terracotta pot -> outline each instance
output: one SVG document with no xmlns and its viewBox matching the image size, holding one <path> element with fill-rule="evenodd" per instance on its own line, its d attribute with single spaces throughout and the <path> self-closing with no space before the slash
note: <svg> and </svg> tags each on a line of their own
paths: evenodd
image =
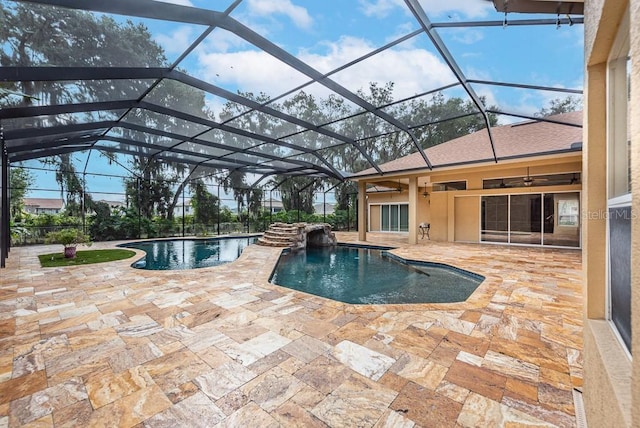
<svg viewBox="0 0 640 428">
<path fill-rule="evenodd" d="M 75 258 L 76 254 L 76 247 L 65 247 L 64 252 L 64 254 L 65 258 Z"/>
</svg>

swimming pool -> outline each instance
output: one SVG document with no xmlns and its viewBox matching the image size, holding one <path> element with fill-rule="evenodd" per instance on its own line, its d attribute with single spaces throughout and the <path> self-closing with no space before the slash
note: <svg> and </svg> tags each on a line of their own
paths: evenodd
<svg viewBox="0 0 640 428">
<path fill-rule="evenodd" d="M 343 302 L 357 304 L 447 303 L 465 301 L 485 278 L 480 275 L 444 264 L 412 261 L 406 263 L 403 259 L 378 249 L 344 246 L 337 247 L 309 248 L 305 251 L 283 253 L 271 277 L 271 282 L 278 285 Z"/>
<path fill-rule="evenodd" d="M 183 239 L 136 242 L 118 245 L 119 247 L 134 248 L 146 251 L 145 257 L 133 263 L 132 267 L 141 269 L 156 270 L 169 270 L 192 269 L 216 266 L 234 261 L 239 257 L 245 247 L 256 242 L 257 237 L 248 237 L 221 238 L 207 239 Z"/>
</svg>

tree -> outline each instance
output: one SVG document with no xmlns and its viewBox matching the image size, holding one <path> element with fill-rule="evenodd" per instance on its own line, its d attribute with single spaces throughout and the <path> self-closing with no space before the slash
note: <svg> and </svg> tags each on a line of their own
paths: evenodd
<svg viewBox="0 0 640 428">
<path fill-rule="evenodd" d="M 3 24 L 0 30 L 0 66 L 40 66 L 47 65 L 92 67 L 99 66 L 140 67 L 156 67 L 169 65 L 161 46 L 154 41 L 150 32 L 143 24 L 136 24 L 130 21 L 117 21 L 109 16 L 93 14 L 82 11 L 35 4 L 9 3 L 1 2 L 0 8 Z M 37 97 L 2 96 L 16 105 L 29 106 L 37 102 L 43 105 L 76 103 L 114 100 L 137 99 L 149 85 L 149 81 L 128 79 L 100 80 L 37 82 L 19 82 L 7 89 Z M 156 104 L 179 109 L 190 114 L 207 115 L 203 91 L 171 80 L 164 80 L 149 93 L 146 99 Z M 122 148 L 134 153 L 132 167 L 146 183 L 166 179 L 177 180 L 187 168 L 184 163 L 177 161 L 159 161 L 145 149 L 136 144 L 121 143 Z M 85 197 L 78 173 L 73 166 L 71 154 L 53 156 L 48 162 L 56 166 L 58 182 L 62 192 L 67 191 L 68 207 L 82 207 L 78 200 Z M 152 113 L 141 109 L 132 109 L 127 116 L 127 121 L 186 135 L 193 135 L 202 130 L 202 126 Z M 132 199 L 145 204 L 140 206 L 148 213 L 155 211 L 171 219 L 178 198 L 167 197 L 166 187 L 150 185 L 127 187 L 138 192 Z M 122 112 L 117 111 L 96 111 L 98 112 L 61 115 L 25 119 L 24 125 L 33 127 L 71 124 L 83 120 L 118 120 Z M 122 128 L 113 128 L 110 134 L 141 143 L 159 143 L 175 145 L 170 139 Z M 149 200 L 154 204 L 147 209 Z"/>
<path fill-rule="evenodd" d="M 314 213 L 313 205 L 315 192 L 321 189 L 323 185 L 321 181 L 313 177 L 306 177 L 302 176 L 289 179 L 283 182 L 278 189 L 281 194 L 283 206 L 286 211 L 297 210 L 309 214 Z"/>
<path fill-rule="evenodd" d="M 353 206 L 354 200 L 358 192 L 357 186 L 352 182 L 344 182 L 335 187 L 335 193 L 336 204 L 335 211 L 342 210 L 346 210 Z"/>
<path fill-rule="evenodd" d="M 245 205 L 245 197 L 249 192 L 249 187 L 245 180 L 245 174 L 240 171 L 233 171 L 222 181 L 222 185 L 225 192 L 231 191 L 236 202 L 239 219 L 241 221 L 240 217 Z"/>
<path fill-rule="evenodd" d="M 171 190 L 171 181 L 164 175 L 162 171 L 155 170 L 153 175 L 149 174 L 142 179 L 134 178 L 129 178 L 125 179 L 125 190 L 129 205 L 139 212 L 142 217 L 151 218 L 155 215 L 157 215 L 164 219 L 168 217 L 168 212 L 173 194 Z"/>
<path fill-rule="evenodd" d="M 94 203 L 92 197 L 85 192 L 85 187 L 83 182 L 75 168 L 70 154 L 63 154 L 53 157 L 45 158 L 42 162 L 53 166 L 56 170 L 56 181 L 60 187 L 60 196 L 65 202 L 65 213 L 70 216 L 74 216 L 81 217 L 83 208 L 94 210 Z"/>
<path fill-rule="evenodd" d="M 414 137 L 373 113 L 364 112 L 336 94 L 323 98 L 301 91 L 277 103 L 270 103 L 267 94 L 239 93 L 244 97 L 313 124 L 346 136 L 346 142 L 313 130 L 302 131 L 299 126 L 234 102 L 225 105 L 218 119 L 226 125 L 257 134 L 256 138 L 219 129 L 211 131 L 204 125 L 138 108 L 129 109 L 123 121 L 185 136 L 183 140 L 114 126 L 109 135 L 123 138 L 118 147 L 132 154 L 131 169 L 138 178 L 126 180 L 127 197 L 146 218 L 157 214 L 170 221 L 183 190 L 196 171 L 195 164 L 180 161 L 189 158 L 189 153 L 171 154 L 170 149 L 176 147 L 194 154 L 217 153 L 217 149 L 190 140 L 189 135 L 227 146 L 238 153 L 221 152 L 235 161 L 259 162 L 268 167 L 291 161 L 297 165 L 302 162 L 347 172 L 356 172 L 371 166 L 368 158 L 379 164 L 404 156 L 416 150 L 416 145 L 427 148 L 482 128 L 486 125 L 473 103 L 457 98 L 445 98 L 443 93 L 394 104 L 394 82 L 382 84 L 373 82 L 358 91 L 358 95 L 385 113 L 412 125 Z M 20 2 L 0 2 L 0 15 L 4 23 L 0 28 L 0 66 L 168 67 L 169 63 L 162 48 L 144 25 L 77 10 Z M 149 82 L 141 79 L 105 79 L 78 81 L 26 82 L 12 83 L 0 96 L 11 105 L 48 105 L 116 100 L 136 100 L 149 88 Z M 145 101 L 200 117 L 215 119 L 205 105 L 205 91 L 168 79 L 164 79 L 145 96 Z M 58 181 L 72 211 L 77 211 L 84 201 L 88 208 L 91 204 L 69 154 L 55 156 Z M 250 213 L 255 213 L 260 205 L 260 189 L 248 189 L 246 171 L 238 167 L 222 184 L 233 192 L 240 213 L 247 202 Z M 24 119 L 24 125 L 33 127 L 69 124 L 85 121 L 121 119 L 122 111 L 96 111 Z M 312 211 L 313 193 L 322 187 L 314 183 L 298 196 L 298 191 L 310 183 L 308 178 L 290 177 L 281 190 L 290 208 Z M 280 138 L 301 149 L 271 143 L 271 138 Z M 160 145 L 167 149 L 152 153 L 148 144 Z M 272 162 L 272 155 L 288 158 L 283 162 Z M 283 174 L 275 179 L 280 182 L 289 175 Z M 339 200 L 345 203 L 347 196 L 340 195 Z M 490 115 L 490 122 L 495 125 L 495 117 Z M 339 185 L 337 193 L 346 191 Z M 20 96 L 17 92 L 37 97 Z"/>
<path fill-rule="evenodd" d="M 29 171 L 23 168 L 11 168 L 9 181 L 10 183 L 10 192 L 11 196 L 10 201 L 10 216 L 15 221 L 20 221 L 22 218 L 22 212 L 24 205 L 24 197 L 25 197 L 29 187 L 33 184 L 34 178 Z"/>
<path fill-rule="evenodd" d="M 545 117 L 568 112 L 577 111 L 582 109 L 582 99 L 577 97 L 569 96 L 565 98 L 557 98 L 550 101 L 548 106 L 541 108 L 539 112 L 534 116 L 541 117 Z"/>
<path fill-rule="evenodd" d="M 218 220 L 219 200 L 216 196 L 210 193 L 202 180 L 195 180 L 191 185 L 192 198 L 191 199 L 191 204 L 194 210 L 194 221 L 198 224 L 210 225 Z"/>
<path fill-rule="evenodd" d="M 486 124 L 483 118 L 472 101 L 454 97 L 445 99 L 444 95 L 440 92 L 435 94 L 427 101 L 421 99 L 412 101 L 411 106 L 407 113 L 409 116 L 406 121 L 417 125 L 426 124 L 415 128 L 414 132 L 423 149 L 440 144 L 485 128 Z M 497 115 L 489 114 L 489 124 L 494 127 L 497 123 Z M 481 102 L 485 105 L 485 97 L 480 97 Z M 496 106 L 489 109 L 497 110 Z"/>
</svg>

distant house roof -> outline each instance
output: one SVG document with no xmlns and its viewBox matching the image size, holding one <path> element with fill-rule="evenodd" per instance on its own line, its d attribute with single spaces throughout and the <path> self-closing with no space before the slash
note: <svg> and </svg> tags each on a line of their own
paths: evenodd
<svg viewBox="0 0 640 428">
<path fill-rule="evenodd" d="M 107 204 L 111 207 L 126 207 L 126 205 L 125 203 L 121 201 L 117 201 L 107 200 L 102 199 L 97 201 L 98 202 L 106 203 Z"/>
<path fill-rule="evenodd" d="M 322 214 L 324 213 L 329 214 L 333 214 L 335 210 L 335 204 L 327 203 L 321 203 L 313 205 L 314 211 L 315 213 Z"/>
<path fill-rule="evenodd" d="M 284 206 L 283 205 L 282 201 L 273 199 L 266 199 L 262 202 L 262 206 L 267 207 L 272 206 L 270 207 L 277 208 L 281 208 Z"/>
<path fill-rule="evenodd" d="M 63 207 L 63 200 L 56 198 L 24 198 L 23 201 L 25 207 L 33 207 L 43 209 L 56 209 L 61 210 Z"/>
<path fill-rule="evenodd" d="M 571 151 L 580 151 L 582 147 L 582 128 L 578 126 L 570 126 L 537 120 L 532 120 L 523 122 L 491 128 L 497 159 L 508 159 Z M 424 150 L 429 160 L 435 168 L 469 163 L 493 162 L 493 155 L 487 130 L 483 129 Z M 393 172 L 407 170 L 428 168 L 419 152 L 379 165 L 382 172 Z M 546 117 L 545 119 L 580 125 L 582 124 L 582 111 L 577 111 Z M 370 175 L 378 175 L 374 167 L 354 174 L 354 177 Z"/>
</svg>

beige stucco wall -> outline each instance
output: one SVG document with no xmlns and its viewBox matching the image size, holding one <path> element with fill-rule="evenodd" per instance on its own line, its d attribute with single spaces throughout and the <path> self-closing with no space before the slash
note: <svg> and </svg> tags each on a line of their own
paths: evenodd
<svg viewBox="0 0 640 428">
<path fill-rule="evenodd" d="M 584 345 L 584 399 L 588 425 L 596 427 L 621 426 L 640 426 L 640 358 L 631 359 L 622 347 L 607 319 L 607 300 L 606 217 L 596 213 L 606 213 L 607 204 L 606 181 L 607 153 L 606 149 L 607 109 L 606 79 L 607 61 L 626 7 L 630 7 L 630 24 L 631 88 L 630 123 L 632 179 L 632 234 L 631 277 L 632 349 L 640 350 L 640 240 L 640 143 L 640 28 L 637 24 L 640 18 L 640 0 L 590 0 L 585 3 L 585 118 L 583 156 L 584 172 L 582 205 L 584 222 L 583 227 L 583 258 L 585 310 Z"/>
<path fill-rule="evenodd" d="M 431 225 L 430 234 L 431 239 L 437 241 L 448 241 L 448 223 L 449 201 L 448 194 L 453 192 L 433 192 L 430 197 L 430 216 L 429 221 Z"/>
<path fill-rule="evenodd" d="M 585 324 L 584 331 L 584 347 L 585 361 L 584 368 L 585 382 L 583 386 L 583 394 L 588 425 L 590 427 L 620 427 L 631 426 L 631 398 L 628 387 L 622 389 L 621 385 L 630 385 L 628 380 L 631 369 L 631 361 L 626 358 L 611 358 L 612 354 L 624 355 L 624 351 L 619 341 L 611 334 L 611 329 L 608 322 L 603 320 L 593 320 Z"/>
<path fill-rule="evenodd" d="M 528 166 L 531 176 L 559 173 L 582 172 L 582 162 L 580 153 L 548 157 L 533 158 L 517 162 L 491 163 L 475 166 L 428 172 L 414 174 L 419 186 L 416 197 L 417 205 L 417 223 L 426 222 L 431 224 L 430 236 L 433 241 L 452 241 L 479 242 L 480 234 L 480 196 L 514 193 L 527 193 L 580 191 L 581 185 L 530 187 L 483 190 L 483 179 L 514 177 L 526 176 Z M 380 204 L 397 203 L 409 203 L 409 191 L 406 187 L 400 192 L 368 193 L 367 198 L 369 220 L 369 231 L 378 231 L 380 222 L 378 213 Z M 425 180 L 432 183 L 458 181 L 467 181 L 467 191 L 430 192 L 428 199 L 422 196 Z M 577 233 L 576 229 L 555 228 L 558 232 Z M 383 180 L 390 181 L 386 176 Z M 464 201 L 457 201 L 463 197 Z M 369 182 L 375 182 L 374 178 Z"/>
<path fill-rule="evenodd" d="M 479 231 L 478 226 L 480 223 L 480 197 L 476 196 L 464 197 L 454 197 L 454 241 L 461 242 L 477 242 L 479 239 Z"/>
<path fill-rule="evenodd" d="M 381 222 L 380 209 L 381 204 L 409 204 L 409 193 L 408 189 L 404 189 L 400 192 L 387 192 L 379 193 L 371 192 L 367 194 L 367 200 L 369 221 L 368 224 L 369 226 L 368 231 L 374 232 L 379 231 Z M 417 203 L 418 207 L 417 218 L 417 223 L 429 222 L 430 216 L 430 198 L 424 198 L 420 193 L 425 189 L 421 188 L 418 191 Z"/>
<path fill-rule="evenodd" d="M 369 212 L 369 231 L 377 232 L 381 230 L 380 226 L 381 224 L 381 212 L 378 205 L 370 205 Z"/>
</svg>

